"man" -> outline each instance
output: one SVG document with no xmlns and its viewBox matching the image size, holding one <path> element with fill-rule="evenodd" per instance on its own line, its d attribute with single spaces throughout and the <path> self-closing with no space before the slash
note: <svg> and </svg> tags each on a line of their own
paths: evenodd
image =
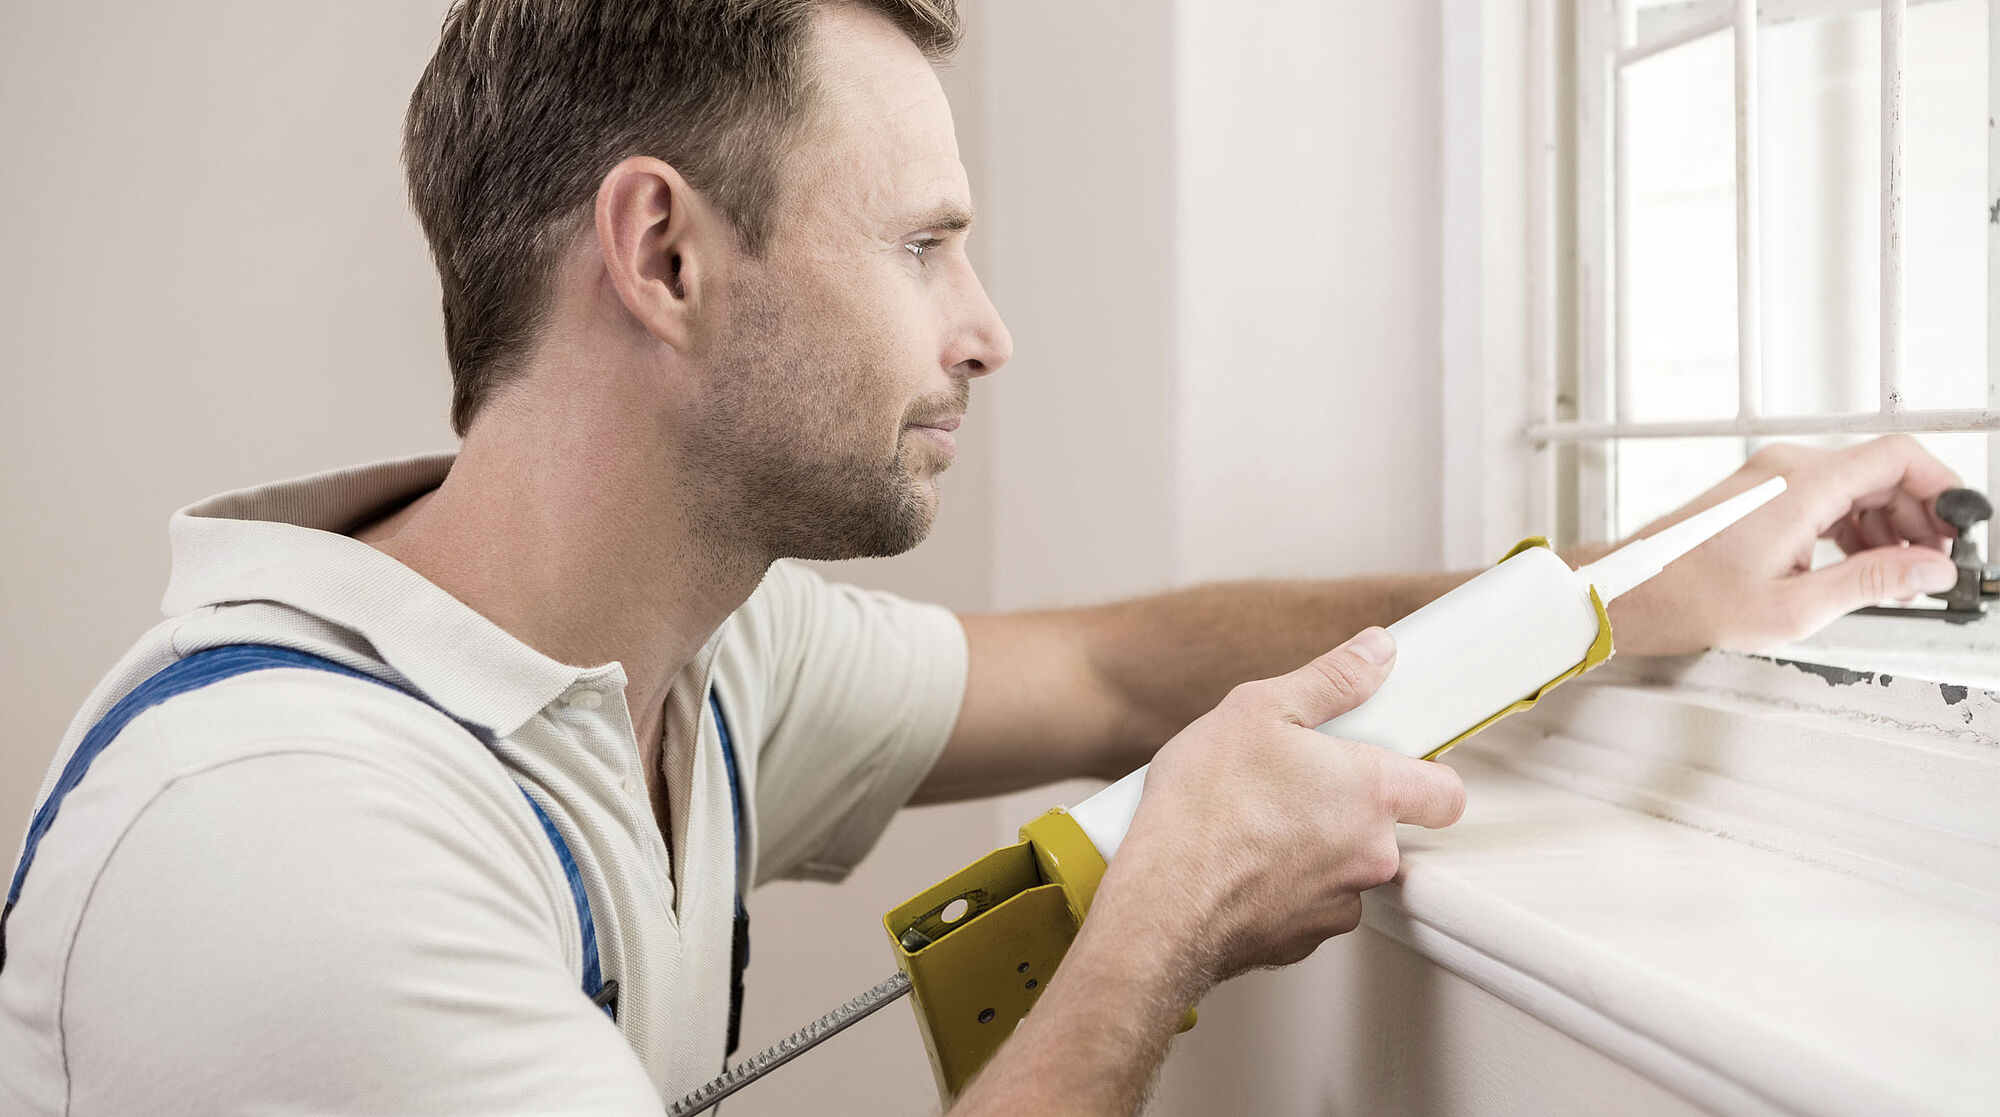
<svg viewBox="0 0 2000 1117">
<path fill-rule="evenodd" d="M 730 1010 L 735 896 L 755 879 L 844 872 L 904 801 L 959 798 L 1154 762 L 1142 804 L 1083 931 L 1042 1001 L 953 1112 L 1131 1112 L 1181 1010 L 1236 971 L 1294 961 L 1359 920 L 1359 894 L 1396 872 L 1395 822 L 1447 826 L 1464 805 L 1453 770 L 1309 732 L 1369 696 L 1395 663 L 1384 625 L 1453 584 L 1451 576 L 1210 587 L 1085 611 L 971 618 L 832 586 L 784 560 L 892 553 L 917 544 L 930 525 L 971 380 L 1005 364 L 1011 343 L 962 250 L 973 213 L 947 107 L 931 70 L 957 34 L 949 0 L 473 0 L 454 10 L 411 105 L 406 150 L 413 199 L 441 270 L 460 454 L 370 466 L 210 499 L 176 516 L 168 617 L 106 678 L 61 747 L 10 921 L 0 982 L 0 1107 L 7 1113 L 237 1111 L 648 1113 L 720 1070 Z M 1793 492 L 1616 606 L 1621 647 L 1637 653 L 1773 643 L 1950 572 L 1927 500 L 1957 481 L 1903 439 L 1837 453 L 1767 452 L 1696 505 L 1785 471 Z M 237 644 L 294 648 L 364 677 L 300 665 L 235 676 L 155 705 L 131 719 L 72 786 L 56 782 L 122 697 L 167 665 Z M 1807 573 L 1810 545 L 1828 533 L 1858 553 L 1835 568 Z"/>
</svg>

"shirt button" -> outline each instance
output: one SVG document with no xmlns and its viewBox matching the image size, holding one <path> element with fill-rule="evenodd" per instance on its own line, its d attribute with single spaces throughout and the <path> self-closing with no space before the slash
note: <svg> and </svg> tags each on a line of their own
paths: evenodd
<svg viewBox="0 0 2000 1117">
<path fill-rule="evenodd" d="M 566 700 L 567 706 L 574 709 L 588 711 L 597 709 L 601 706 L 603 698 L 602 694 L 596 690 L 582 689 L 570 695 Z"/>
<path fill-rule="evenodd" d="M 636 781 L 631 776 L 626 776 L 621 779 L 620 783 L 623 790 L 629 795 L 636 795 L 638 790 Z"/>
</svg>

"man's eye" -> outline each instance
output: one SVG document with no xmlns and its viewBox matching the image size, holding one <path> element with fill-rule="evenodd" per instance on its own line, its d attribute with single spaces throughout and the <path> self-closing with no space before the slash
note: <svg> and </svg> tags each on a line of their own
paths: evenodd
<svg viewBox="0 0 2000 1117">
<path fill-rule="evenodd" d="M 905 249 L 921 261 L 930 251 L 941 246 L 943 242 L 939 238 L 925 237 L 904 244 Z"/>
</svg>

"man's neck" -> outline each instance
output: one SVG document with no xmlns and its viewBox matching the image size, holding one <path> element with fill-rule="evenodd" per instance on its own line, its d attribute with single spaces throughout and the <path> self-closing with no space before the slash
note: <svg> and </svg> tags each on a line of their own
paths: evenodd
<svg viewBox="0 0 2000 1117">
<path fill-rule="evenodd" d="M 441 487 L 357 536 L 401 561 L 533 648 L 561 662 L 581 666 L 621 663 L 628 681 L 627 697 L 641 760 L 657 799 L 663 710 L 668 688 L 723 622 L 753 592 L 769 561 L 730 549 L 728 541 L 700 537 L 697 486 L 675 474 L 665 447 L 656 462 L 632 453 L 630 443 L 613 451 L 617 421 L 572 410 L 534 419 L 502 413 L 483 416 Z"/>
</svg>

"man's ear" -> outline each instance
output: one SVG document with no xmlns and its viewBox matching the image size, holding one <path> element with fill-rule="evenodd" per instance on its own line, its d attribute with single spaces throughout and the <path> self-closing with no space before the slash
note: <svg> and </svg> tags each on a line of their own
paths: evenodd
<svg viewBox="0 0 2000 1117">
<path fill-rule="evenodd" d="M 635 155 L 620 162 L 601 179 L 594 210 L 598 245 L 607 274 L 625 307 L 641 326 L 672 348 L 685 353 L 696 333 L 695 321 L 718 271 L 718 256 L 731 241 L 717 225 L 726 219 L 703 200 L 671 165 L 654 158 Z"/>
</svg>

